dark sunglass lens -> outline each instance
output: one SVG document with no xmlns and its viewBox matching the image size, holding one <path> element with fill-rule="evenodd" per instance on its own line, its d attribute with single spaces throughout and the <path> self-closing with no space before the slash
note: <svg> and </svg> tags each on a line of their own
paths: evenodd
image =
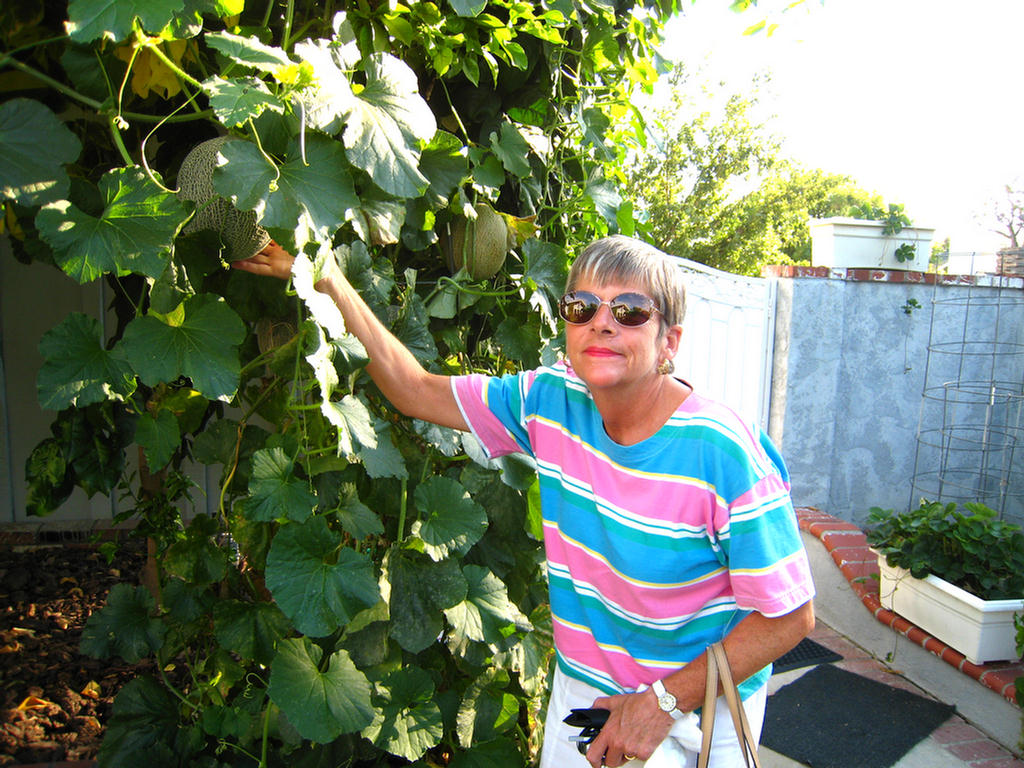
<svg viewBox="0 0 1024 768">
<path fill-rule="evenodd" d="M 574 324 L 583 324 L 592 319 L 599 303 L 590 299 L 586 294 L 579 294 L 574 292 L 563 297 L 560 303 L 561 315 L 568 322 Z"/>
<path fill-rule="evenodd" d="M 625 326 L 633 327 L 642 325 L 650 319 L 652 311 L 643 297 L 632 295 L 624 295 L 617 298 L 612 305 L 613 315 L 616 321 Z"/>
</svg>

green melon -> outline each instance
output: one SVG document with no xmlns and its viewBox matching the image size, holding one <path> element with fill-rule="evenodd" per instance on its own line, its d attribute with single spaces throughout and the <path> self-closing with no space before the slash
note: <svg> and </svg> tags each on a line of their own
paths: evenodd
<svg viewBox="0 0 1024 768">
<path fill-rule="evenodd" d="M 480 203 L 475 206 L 477 216 L 476 220 L 458 219 L 453 228 L 451 243 L 451 263 L 454 270 L 458 270 L 465 264 L 471 277 L 476 280 L 491 278 L 501 269 L 511 245 L 512 237 L 504 217 L 486 203 Z"/>
<path fill-rule="evenodd" d="M 229 260 L 234 261 L 253 256 L 265 247 L 271 240 L 266 230 L 258 225 L 255 211 L 239 211 L 227 200 L 217 195 L 213 185 L 213 173 L 216 167 L 219 150 L 232 137 L 224 136 L 206 141 L 193 148 L 182 162 L 178 174 L 179 195 L 186 200 L 194 202 L 198 209 L 194 217 L 183 230 L 184 234 L 205 230 L 213 230 L 218 232 L 227 249 Z"/>
</svg>

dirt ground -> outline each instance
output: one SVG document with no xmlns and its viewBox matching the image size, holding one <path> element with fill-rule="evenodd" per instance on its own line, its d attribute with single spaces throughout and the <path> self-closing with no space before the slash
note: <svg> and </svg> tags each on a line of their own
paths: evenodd
<svg viewBox="0 0 1024 768">
<path fill-rule="evenodd" d="M 40 544 L 21 546 L 0 545 L 0 767 L 65 760 L 89 760 L 96 757 L 114 696 L 122 686 L 145 668 L 145 664 L 130 666 L 117 659 L 99 660 L 79 654 L 80 634 L 90 614 L 101 608 L 111 587 L 118 582 L 136 583 L 144 559 L 142 542 L 124 541 L 112 565 L 93 547 L 80 543 Z"/>
</svg>

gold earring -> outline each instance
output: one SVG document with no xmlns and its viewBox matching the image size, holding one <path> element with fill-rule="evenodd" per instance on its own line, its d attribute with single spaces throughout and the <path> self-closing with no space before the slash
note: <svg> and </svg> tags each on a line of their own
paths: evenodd
<svg viewBox="0 0 1024 768">
<path fill-rule="evenodd" d="M 670 358 L 666 358 L 658 365 L 657 370 L 658 374 L 667 375 L 674 372 L 674 361 Z"/>
</svg>

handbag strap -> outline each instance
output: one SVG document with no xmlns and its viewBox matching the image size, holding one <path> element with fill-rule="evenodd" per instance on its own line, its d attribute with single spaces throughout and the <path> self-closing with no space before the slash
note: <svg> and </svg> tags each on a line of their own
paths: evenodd
<svg viewBox="0 0 1024 768">
<path fill-rule="evenodd" d="M 731 670 L 725 650 L 721 643 L 717 642 L 707 648 L 707 672 L 704 702 L 701 718 L 702 742 L 701 749 L 697 764 L 698 768 L 707 768 L 710 759 L 718 685 L 721 678 L 724 697 L 729 708 L 745 764 L 748 768 L 752 765 L 756 768 L 761 768 L 757 750 L 757 744 L 753 737 Z"/>
</svg>

